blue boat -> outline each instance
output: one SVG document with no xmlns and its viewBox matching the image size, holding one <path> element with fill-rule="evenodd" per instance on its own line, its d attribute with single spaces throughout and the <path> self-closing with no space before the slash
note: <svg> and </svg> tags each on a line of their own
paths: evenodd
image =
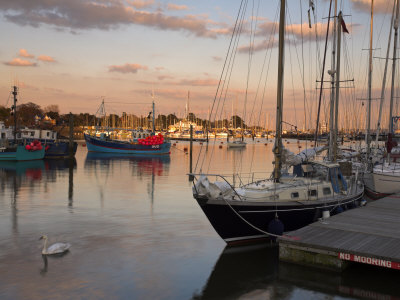
<svg viewBox="0 0 400 300">
<path fill-rule="evenodd" d="M 91 135 L 84 134 L 85 141 L 89 152 L 94 152 L 117 153 L 123 154 L 146 155 L 163 155 L 170 154 L 171 143 L 169 141 L 165 141 L 161 144 L 157 144 L 149 145 L 141 144 L 137 141 L 123 141 L 110 139 L 107 135 L 103 134 L 99 137 Z"/>
</svg>

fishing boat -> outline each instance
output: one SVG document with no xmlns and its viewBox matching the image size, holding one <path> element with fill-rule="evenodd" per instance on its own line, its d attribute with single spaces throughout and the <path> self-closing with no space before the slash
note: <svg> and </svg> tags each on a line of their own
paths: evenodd
<svg viewBox="0 0 400 300">
<path fill-rule="evenodd" d="M 155 135 L 154 105 L 153 101 L 153 130 L 150 132 L 132 131 L 132 139 L 128 140 L 119 140 L 111 138 L 107 132 L 103 132 L 98 136 L 94 134 L 86 133 L 84 135 L 88 152 L 97 152 L 114 153 L 136 155 L 166 155 L 170 154 L 171 143 L 163 138 L 165 137 L 160 133 Z M 104 107 L 104 102 L 102 104 Z"/>
<path fill-rule="evenodd" d="M 2 129 L 0 144 L 0 161 L 25 161 L 43 159 L 45 153 L 45 149 L 38 140 L 30 143 L 25 140 L 20 139 L 20 133 L 18 133 L 17 120 L 17 88 L 15 85 L 13 88 L 14 104 L 12 107 L 12 113 L 14 117 L 14 127 L 11 129 L 13 134 L 13 140 L 7 138 L 7 133 L 11 130 L 5 128 L 4 123 L 0 124 Z"/>
<path fill-rule="evenodd" d="M 279 48 L 275 145 L 273 151 L 275 156 L 274 171 L 271 177 L 236 186 L 228 180 L 227 176 L 219 174 L 189 174 L 194 177 L 192 192 L 194 197 L 216 231 L 225 242 L 230 245 L 253 242 L 269 239 L 273 240 L 284 233 L 298 229 L 318 220 L 323 219 L 347 209 L 360 205 L 363 196 L 364 186 L 357 176 L 351 173 L 344 173 L 338 162 L 311 160 L 325 147 L 318 147 L 307 149 L 296 155 L 292 154 L 283 147 L 282 140 L 283 77 L 284 63 L 285 1 L 280 2 L 279 39 Z M 209 178 L 218 178 L 213 183 Z M 292 173 L 288 173 L 289 168 L 293 169 Z"/>
</svg>

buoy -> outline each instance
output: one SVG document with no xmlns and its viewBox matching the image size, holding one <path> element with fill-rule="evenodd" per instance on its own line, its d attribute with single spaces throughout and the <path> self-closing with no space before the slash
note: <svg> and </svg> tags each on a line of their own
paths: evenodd
<svg viewBox="0 0 400 300">
<path fill-rule="evenodd" d="M 326 219 L 330 217 L 330 213 L 329 210 L 324 210 L 322 213 L 322 218 L 325 219 Z"/>
<path fill-rule="evenodd" d="M 200 145 L 203 145 L 202 141 L 201 143 L 200 141 Z"/>
<path fill-rule="evenodd" d="M 223 144 L 223 142 L 220 143 Z"/>
<path fill-rule="evenodd" d="M 186 147 L 185 146 L 183 150 L 186 152 L 188 151 L 188 148 Z"/>
<path fill-rule="evenodd" d="M 269 144 L 266 143 L 263 145 L 267 146 Z"/>
<path fill-rule="evenodd" d="M 173 146 L 176 146 L 176 143 L 173 143 Z"/>
<path fill-rule="evenodd" d="M 82 147 L 86 147 L 86 144 L 84 143 L 83 142 Z"/>
<path fill-rule="evenodd" d="M 284 224 L 280 221 L 278 217 L 276 216 L 274 219 L 269 222 L 268 227 L 268 232 L 275 235 L 282 235 L 284 231 Z M 275 236 L 271 236 L 270 238 L 272 241 L 276 241 L 276 237 Z"/>
<path fill-rule="evenodd" d="M 222 149 L 222 145 L 219 145 L 219 148 Z"/>
</svg>

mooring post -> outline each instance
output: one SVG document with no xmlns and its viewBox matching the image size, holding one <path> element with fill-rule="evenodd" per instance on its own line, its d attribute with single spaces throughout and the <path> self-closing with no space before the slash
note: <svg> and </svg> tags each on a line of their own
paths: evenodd
<svg viewBox="0 0 400 300">
<path fill-rule="evenodd" d="M 69 118 L 69 155 L 70 157 L 74 156 L 73 152 L 74 146 L 74 120 L 73 115 L 70 111 Z"/>
<path fill-rule="evenodd" d="M 190 125 L 190 146 L 189 153 L 190 157 L 189 166 L 189 173 L 190 173 L 189 177 L 189 181 L 193 181 L 194 180 L 194 176 L 192 174 L 192 156 L 193 140 L 193 125 Z"/>
</svg>

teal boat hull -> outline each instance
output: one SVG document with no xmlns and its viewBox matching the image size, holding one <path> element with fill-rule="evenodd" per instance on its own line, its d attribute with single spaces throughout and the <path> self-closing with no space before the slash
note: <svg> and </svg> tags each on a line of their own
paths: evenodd
<svg viewBox="0 0 400 300">
<path fill-rule="evenodd" d="M 43 147 L 41 150 L 31 151 L 26 150 L 24 145 L 18 145 L 16 149 L 8 148 L 4 149 L 0 149 L 0 161 L 21 161 L 38 160 L 43 159 L 45 154 L 45 150 Z"/>
</svg>

